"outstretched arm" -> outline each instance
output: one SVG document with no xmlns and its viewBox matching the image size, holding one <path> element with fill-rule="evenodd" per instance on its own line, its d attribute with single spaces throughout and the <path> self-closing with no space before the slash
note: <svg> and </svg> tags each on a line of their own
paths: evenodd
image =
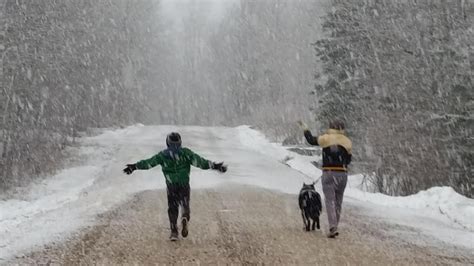
<svg viewBox="0 0 474 266">
<path fill-rule="evenodd" d="M 190 161 L 191 165 L 205 170 L 210 169 L 217 170 L 222 172 L 226 172 L 227 168 L 228 167 L 222 164 L 224 163 L 216 163 L 206 159 L 200 156 L 192 151 L 188 149 L 186 149 L 187 156 Z"/>
<path fill-rule="evenodd" d="M 127 167 L 123 170 L 126 174 L 130 174 L 135 170 L 139 169 L 140 170 L 146 170 L 154 167 L 160 164 L 162 164 L 163 160 L 162 159 L 161 154 L 158 154 L 146 160 L 142 160 L 134 164 L 127 164 Z"/>
<path fill-rule="evenodd" d="M 192 151 L 188 149 L 186 149 L 186 155 L 191 164 L 192 165 L 201 169 L 206 170 L 211 168 L 212 164 L 212 162 L 200 156 Z"/>
<path fill-rule="evenodd" d="M 162 155 L 160 153 L 148 159 L 144 160 L 142 160 L 136 163 L 137 167 L 137 169 L 144 170 L 146 170 L 154 167 L 163 163 Z"/>
</svg>

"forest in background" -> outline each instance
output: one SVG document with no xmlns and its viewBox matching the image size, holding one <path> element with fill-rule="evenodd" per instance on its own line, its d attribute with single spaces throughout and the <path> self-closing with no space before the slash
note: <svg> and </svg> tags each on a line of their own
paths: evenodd
<svg viewBox="0 0 474 266">
<path fill-rule="evenodd" d="M 394 195 L 405 195 L 436 185 L 449 185 L 465 195 L 472 197 L 473 155 L 473 11 L 473 1 L 361 1 L 271 0 L 261 1 L 239 0 L 222 1 L 96 0 L 0 0 L 0 136 L 0 185 L 3 189 L 28 183 L 33 178 L 56 170 L 67 146 L 71 145 L 76 137 L 90 128 L 120 126 L 138 122 L 149 124 L 214 125 L 233 126 L 243 124 L 255 125 L 276 140 L 302 141 L 301 133 L 294 124 L 297 119 L 308 119 L 313 129 L 323 131 L 331 117 L 343 117 L 355 144 L 354 172 L 367 172 L 379 191 Z"/>
<path fill-rule="evenodd" d="M 0 132 L 0 185 L 2 189 L 30 183 L 31 179 L 58 169 L 66 147 L 73 144 L 75 138 L 90 128 L 120 126 L 139 122 L 148 124 L 209 125 L 235 126 L 242 124 L 252 124 L 264 129 L 275 138 L 281 139 L 288 135 L 287 129 L 303 112 L 309 118 L 307 95 L 314 82 L 313 75 L 316 56 L 310 43 L 317 38 L 321 23 L 313 16 L 319 12 L 315 1 L 260 1 L 236 0 L 225 3 L 213 1 L 105 0 L 46 0 L 41 2 L 25 0 L 0 0 L 0 53 L 1 57 Z M 220 6 L 216 13 L 215 6 Z"/>
<path fill-rule="evenodd" d="M 145 110 L 139 108 L 146 98 L 147 91 L 151 86 L 149 76 L 154 75 L 150 70 L 154 68 L 152 44 L 157 41 L 157 36 L 149 34 L 151 27 L 156 26 L 154 13 L 155 1 L 129 1 L 105 0 L 93 1 L 53 0 L 42 1 L 2 0 L 0 4 L 0 50 L 1 62 L 0 69 L 1 105 L 0 134 L 0 188 L 27 184 L 32 177 L 51 172 L 59 167 L 64 149 L 81 133 L 92 127 L 106 127 L 130 123 L 139 120 Z"/>
</svg>

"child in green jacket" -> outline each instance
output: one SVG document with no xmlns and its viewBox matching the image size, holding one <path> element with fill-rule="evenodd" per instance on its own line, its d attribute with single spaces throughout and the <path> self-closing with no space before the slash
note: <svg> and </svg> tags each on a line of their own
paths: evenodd
<svg viewBox="0 0 474 266">
<path fill-rule="evenodd" d="M 177 223 L 179 212 L 179 206 L 183 207 L 182 220 L 182 236 L 187 238 L 188 232 L 188 223 L 190 219 L 190 193 L 189 178 L 191 165 L 205 170 L 210 169 L 216 170 L 223 172 L 227 172 L 227 166 L 222 163 L 215 163 L 203 158 L 189 149 L 181 146 L 181 136 L 177 133 L 173 132 L 167 136 L 166 143 L 168 148 L 148 159 L 140 161 L 134 164 L 127 164 L 127 167 L 123 170 L 126 174 L 130 174 L 135 170 L 145 170 L 161 165 L 166 181 L 167 188 L 168 210 L 171 231 L 170 240 L 174 241 L 178 240 L 178 230 Z"/>
</svg>

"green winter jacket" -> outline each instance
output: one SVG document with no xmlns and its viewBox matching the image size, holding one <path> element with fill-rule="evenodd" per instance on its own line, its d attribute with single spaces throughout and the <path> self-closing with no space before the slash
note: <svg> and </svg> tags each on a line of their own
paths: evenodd
<svg viewBox="0 0 474 266">
<path fill-rule="evenodd" d="M 212 162 L 203 158 L 187 148 L 182 148 L 176 153 L 174 153 L 168 149 L 163 151 L 148 159 L 137 162 L 136 165 L 137 169 L 146 170 L 154 167 L 158 165 L 161 165 L 163 173 L 166 179 L 166 184 L 189 184 L 189 178 L 191 165 L 205 170 L 210 169 Z"/>
</svg>

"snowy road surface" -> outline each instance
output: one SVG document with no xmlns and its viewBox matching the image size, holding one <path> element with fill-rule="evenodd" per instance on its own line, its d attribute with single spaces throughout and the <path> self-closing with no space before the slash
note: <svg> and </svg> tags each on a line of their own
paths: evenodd
<svg viewBox="0 0 474 266">
<path fill-rule="evenodd" d="M 297 207 L 295 195 L 285 194 L 250 186 L 232 185 L 227 184 L 213 188 L 192 190 L 192 214 L 189 238 L 175 243 L 168 240 L 169 235 L 166 208 L 166 193 L 162 190 L 153 190 L 140 193 L 113 211 L 101 215 L 98 225 L 76 236 L 74 240 L 62 245 L 56 245 L 34 253 L 16 262 L 21 263 L 29 263 L 73 265 L 161 265 L 347 265 L 467 265 L 474 259 L 460 252 L 419 246 L 389 236 L 388 230 L 408 230 L 404 228 L 398 228 L 379 221 L 373 221 L 352 204 L 346 205 L 340 238 L 334 240 L 325 237 L 324 232 L 318 231 L 308 233 L 302 230 L 302 224 Z"/>
<path fill-rule="evenodd" d="M 225 262 L 257 262 L 268 256 L 275 257 L 274 263 L 309 263 L 318 261 L 311 258 L 299 259 L 317 250 L 305 248 L 314 241 L 319 245 L 327 244 L 325 250 L 337 248 L 320 233 L 310 236 L 302 232 L 295 196 L 304 181 L 308 182 L 319 177 L 321 173 L 308 163 L 315 158 L 296 155 L 275 144 L 268 143 L 261 134 L 246 127 L 221 128 L 156 126 L 134 126 L 123 129 L 107 131 L 98 136 L 82 139 L 80 147 L 75 149 L 71 167 L 39 184 L 33 186 L 31 192 L 18 195 L 15 199 L 0 201 L 0 263 L 16 258 L 19 262 L 46 261 L 67 262 L 57 260 L 67 258 L 73 261 L 112 263 L 125 262 L 145 262 L 147 248 L 139 255 L 131 251 L 129 257 L 123 245 L 132 241 L 133 246 L 153 246 L 162 251 L 149 254 L 162 254 L 162 262 L 173 262 L 172 257 L 181 261 L 211 262 L 216 254 L 198 255 L 216 250 L 229 260 L 215 260 Z M 403 257 L 404 262 L 426 263 L 437 262 L 467 264 L 473 260 L 474 237 L 472 215 L 474 211 L 473 201 L 460 196 L 446 188 L 437 188 L 413 197 L 397 198 L 362 192 L 353 186 L 358 177 L 354 177 L 348 189 L 341 230 L 348 232 L 336 242 L 347 246 L 348 252 L 365 254 L 368 258 L 347 257 L 351 261 L 363 263 L 371 260 L 396 264 L 395 257 Z M 163 148 L 165 135 L 173 130 L 180 131 L 184 144 L 206 158 L 217 161 L 224 160 L 229 166 L 229 171 L 223 175 L 216 172 L 193 169 L 191 176 L 193 225 L 193 237 L 181 242 L 180 247 L 196 246 L 197 250 L 177 248 L 166 242 L 167 230 L 165 199 L 163 195 L 164 179 L 159 168 L 147 171 L 137 171 L 130 177 L 121 173 L 123 165 L 151 156 Z M 116 258 L 97 258 L 98 254 L 115 254 Z M 104 243 L 110 243 L 109 253 L 102 251 Z M 423 257 L 416 256 L 412 250 L 422 251 Z M 334 263 L 343 258 L 334 253 Z M 323 230 L 327 224 L 323 216 Z M 361 239 L 368 242 L 362 247 Z M 278 248 L 289 249 L 286 253 Z"/>
</svg>

